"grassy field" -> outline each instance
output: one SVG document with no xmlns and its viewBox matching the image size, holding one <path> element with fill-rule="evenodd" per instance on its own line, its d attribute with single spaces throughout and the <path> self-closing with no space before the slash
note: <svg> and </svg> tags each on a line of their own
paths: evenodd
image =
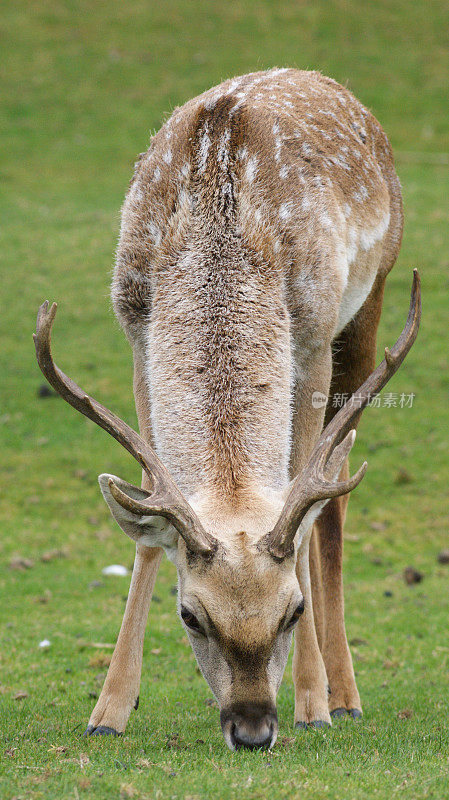
<svg viewBox="0 0 449 800">
<path fill-rule="evenodd" d="M 447 798 L 449 790 L 448 665 L 448 610 L 449 567 L 437 563 L 437 553 L 448 544 L 447 486 L 449 481 L 448 230 L 449 163 L 447 3 L 442 1 L 372 0 L 362 6 L 354 0 L 259 2 L 93 0 L 7 0 L 2 4 L 1 221 L 1 441 L 0 641 L 1 800 L 64 798 L 321 798 L 338 799 Z M 151 133 L 174 106 L 228 76 L 277 64 L 318 69 L 347 84 L 377 115 L 392 140 L 405 197 L 406 225 L 402 254 L 389 280 L 378 345 L 392 344 L 406 319 L 412 266 L 419 266 L 423 282 L 423 323 L 418 341 L 390 389 L 416 395 L 412 409 L 369 409 L 363 419 L 353 464 L 368 456 L 369 474 L 351 500 L 345 548 L 347 623 L 365 715 L 360 723 L 337 723 L 332 730 L 294 733 L 292 680 L 288 667 L 279 697 L 280 735 L 273 753 L 230 753 L 223 742 L 216 710 L 175 615 L 174 569 L 165 561 L 158 579 L 146 643 L 140 707 L 122 739 L 80 738 L 103 680 L 122 617 L 129 579 L 101 576 L 105 564 L 132 565 L 133 547 L 113 522 L 98 490 L 97 474 L 106 470 L 138 483 L 138 467 L 118 445 L 56 397 L 38 397 L 43 380 L 35 362 L 31 338 L 37 307 L 45 298 L 61 302 L 53 338 L 56 359 L 83 387 L 134 425 L 130 351 L 111 313 L 108 290 L 121 203 L 136 154 L 148 146 Z M 423 572 L 423 582 L 408 587 L 401 576 L 408 564 Z M 52 645 L 38 648 L 45 637 Z"/>
</svg>

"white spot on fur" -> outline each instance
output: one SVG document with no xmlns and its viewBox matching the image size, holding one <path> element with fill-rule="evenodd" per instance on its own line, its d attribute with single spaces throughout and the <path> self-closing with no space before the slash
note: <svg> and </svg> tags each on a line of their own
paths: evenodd
<svg viewBox="0 0 449 800">
<path fill-rule="evenodd" d="M 153 244 L 157 247 L 160 243 L 162 238 L 162 233 L 160 229 L 156 223 L 152 220 L 147 223 L 147 228 L 152 240 Z"/>
<path fill-rule="evenodd" d="M 229 161 L 229 153 L 228 146 L 230 139 L 231 134 L 230 129 L 226 128 L 221 137 L 217 154 L 218 160 L 224 170 L 226 169 Z"/>
<path fill-rule="evenodd" d="M 192 198 L 189 192 L 186 191 L 183 187 L 179 193 L 178 200 L 180 206 L 186 206 L 191 207 L 192 203 Z"/>
<path fill-rule="evenodd" d="M 291 204 L 289 203 L 283 203 L 279 208 L 278 214 L 280 219 L 284 221 L 290 220 L 292 212 L 291 209 Z"/>
<path fill-rule="evenodd" d="M 172 160 L 172 153 L 171 149 L 168 149 L 164 154 L 162 157 L 164 162 L 168 165 L 170 165 Z"/>
<path fill-rule="evenodd" d="M 301 207 L 304 212 L 308 212 L 312 207 L 312 203 L 310 199 L 310 197 L 305 194 L 303 194 L 301 200 Z"/>
<path fill-rule="evenodd" d="M 199 172 L 204 173 L 206 166 L 208 153 L 211 146 L 211 140 L 209 136 L 209 126 L 206 120 L 203 133 L 200 140 L 199 153 Z"/>
<path fill-rule="evenodd" d="M 280 128 L 278 120 L 276 120 L 272 128 L 273 134 L 275 137 L 275 158 L 276 162 L 279 162 L 282 145 L 282 141 L 279 136 Z"/>
<path fill-rule="evenodd" d="M 341 156 L 332 156 L 327 160 L 329 161 L 335 166 L 337 166 L 346 171 L 350 173 L 351 169 L 345 158 Z"/>
<path fill-rule="evenodd" d="M 230 83 L 228 88 L 225 93 L 224 91 L 224 96 L 227 96 L 235 91 L 235 89 L 239 87 L 240 86 L 242 81 L 242 77 L 237 77 L 239 78 L 234 78 Z"/>
<path fill-rule="evenodd" d="M 312 147 L 307 143 L 303 143 L 301 147 L 302 152 L 304 156 L 308 158 L 312 157 L 313 153 Z"/>
<path fill-rule="evenodd" d="M 368 199 L 369 195 L 368 191 L 364 185 L 361 185 L 358 190 L 354 192 L 352 196 L 357 201 L 355 202 L 361 203 Z"/>
<path fill-rule="evenodd" d="M 256 175 L 257 171 L 257 167 L 258 161 L 256 157 L 252 156 L 248 161 L 245 171 L 245 176 L 247 180 L 251 185 Z"/>
<path fill-rule="evenodd" d="M 157 183 L 161 178 L 161 171 L 159 167 L 156 167 L 153 174 L 153 181 Z"/>
<path fill-rule="evenodd" d="M 319 217 L 319 219 L 321 223 L 324 228 L 332 230 L 334 228 L 334 224 L 333 221 L 330 216 L 326 211 L 322 211 Z"/>
</svg>

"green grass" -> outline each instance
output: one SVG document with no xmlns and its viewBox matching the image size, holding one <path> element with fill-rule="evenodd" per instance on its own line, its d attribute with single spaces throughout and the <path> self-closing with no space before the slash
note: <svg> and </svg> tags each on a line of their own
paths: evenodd
<svg viewBox="0 0 449 800">
<path fill-rule="evenodd" d="M 449 355 L 447 342 L 449 154 L 447 5 L 442 1 L 373 0 L 362 5 L 354 0 L 226 2 L 187 0 L 108 2 L 7 0 L 2 7 L 1 243 L 1 380 L 0 701 L 1 798 L 251 798 L 446 798 L 448 793 L 448 568 L 437 563 L 436 554 L 448 544 Z M 61 302 L 53 340 L 57 361 L 88 391 L 134 424 L 130 351 L 109 309 L 108 286 L 119 221 L 118 212 L 136 154 L 147 147 L 151 132 L 174 106 L 229 75 L 277 65 L 317 68 L 348 85 L 378 116 L 392 141 L 404 190 L 406 217 L 404 244 L 386 293 L 379 345 L 392 344 L 401 328 L 407 311 L 412 266 L 419 266 L 423 281 L 423 321 L 419 339 L 390 389 L 416 393 L 413 409 L 370 409 L 364 416 L 353 464 L 369 455 L 369 474 L 351 500 L 345 554 L 347 623 L 365 715 L 360 724 L 343 723 L 326 732 L 294 733 L 292 681 L 288 667 L 279 697 L 280 737 L 273 753 L 230 753 L 225 746 L 207 686 L 198 673 L 175 614 L 174 569 L 164 562 L 156 587 L 146 644 L 140 706 L 122 739 L 79 738 L 102 684 L 108 651 L 90 645 L 116 641 L 128 585 L 127 578 L 101 578 L 102 567 L 113 562 L 132 564 L 132 546 L 110 519 L 97 487 L 96 474 L 108 470 L 138 483 L 138 466 L 110 439 L 57 398 L 38 399 L 37 390 L 43 379 L 36 366 L 31 338 L 37 307 L 45 298 Z M 425 574 L 422 584 L 406 587 L 401 572 L 410 563 Z M 16 555 L 33 560 L 32 568 L 17 571 L 8 566 Z M 50 550 L 63 550 L 65 557 L 40 560 Z M 47 651 L 37 646 L 44 637 L 53 642 Z M 400 469 L 408 470 L 409 482 L 401 480 Z"/>
</svg>

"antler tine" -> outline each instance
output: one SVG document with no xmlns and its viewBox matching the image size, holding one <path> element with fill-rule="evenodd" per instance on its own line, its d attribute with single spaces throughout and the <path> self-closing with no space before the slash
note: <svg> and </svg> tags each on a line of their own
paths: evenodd
<svg viewBox="0 0 449 800">
<path fill-rule="evenodd" d="M 353 490 L 363 478 L 367 467 L 366 461 L 355 475 L 345 481 L 337 482 L 335 480 L 352 446 L 354 439 L 349 432 L 360 413 L 388 382 L 399 367 L 415 341 L 418 332 L 421 315 L 421 298 L 419 273 L 415 268 L 413 278 L 409 311 L 404 329 L 392 349 L 385 348 L 385 358 L 362 385 L 359 389 L 337 413 L 325 428 L 313 450 L 308 463 L 300 474 L 292 481 L 285 504 L 275 528 L 263 540 L 264 544 L 275 558 L 282 559 L 293 550 L 295 536 L 299 526 L 307 513 L 316 502 L 345 494 Z"/>
<path fill-rule="evenodd" d="M 63 398 L 67 402 L 110 434 L 136 459 L 151 480 L 152 490 L 145 505 L 145 513 L 163 516 L 169 520 L 183 537 L 189 549 L 203 555 L 209 555 L 215 551 L 217 546 L 216 540 L 205 531 L 195 513 L 183 496 L 167 470 L 154 451 L 142 437 L 122 420 L 94 399 L 89 396 L 70 378 L 63 373 L 54 362 L 51 351 L 51 332 L 57 308 L 56 302 L 51 305 L 46 300 L 38 309 L 36 331 L 33 335 L 38 363 L 46 379 Z M 115 494 L 111 486 L 111 491 L 117 502 L 131 511 L 142 513 L 141 504 L 132 498 L 127 497 L 114 483 Z"/>
</svg>

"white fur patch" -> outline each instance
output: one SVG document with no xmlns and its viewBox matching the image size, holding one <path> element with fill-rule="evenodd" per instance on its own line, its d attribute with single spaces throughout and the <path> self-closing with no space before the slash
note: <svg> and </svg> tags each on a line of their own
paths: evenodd
<svg viewBox="0 0 449 800">
<path fill-rule="evenodd" d="M 376 227 L 360 231 L 360 245 L 364 250 L 368 250 L 381 239 L 382 239 L 388 228 L 390 220 L 390 215 L 388 212 Z"/>
<path fill-rule="evenodd" d="M 339 315 L 337 326 L 337 333 L 341 331 L 355 315 L 367 298 L 374 282 L 375 274 L 372 273 L 358 280 L 354 277 L 348 283 L 340 304 Z"/>
</svg>

